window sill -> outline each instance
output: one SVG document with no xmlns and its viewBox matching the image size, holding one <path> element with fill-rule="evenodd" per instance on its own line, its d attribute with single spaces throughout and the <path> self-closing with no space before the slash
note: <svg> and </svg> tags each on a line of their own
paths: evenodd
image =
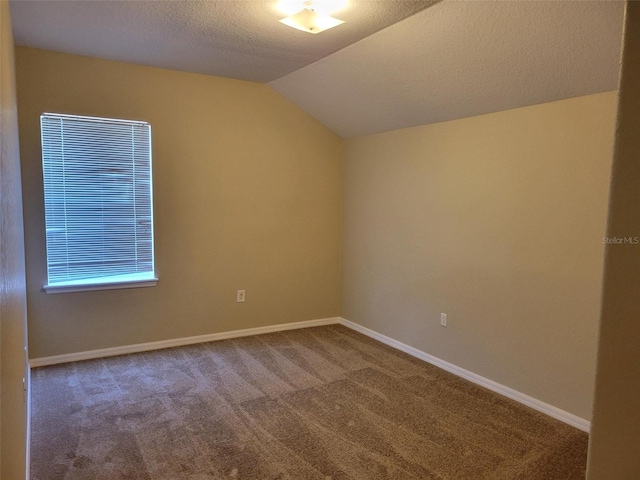
<svg viewBox="0 0 640 480">
<path fill-rule="evenodd" d="M 47 294 L 69 293 L 91 291 L 108 290 L 151 287 L 156 286 L 158 282 L 158 278 L 148 278 L 150 279 L 113 282 L 66 285 L 45 285 L 43 288 Z"/>
</svg>

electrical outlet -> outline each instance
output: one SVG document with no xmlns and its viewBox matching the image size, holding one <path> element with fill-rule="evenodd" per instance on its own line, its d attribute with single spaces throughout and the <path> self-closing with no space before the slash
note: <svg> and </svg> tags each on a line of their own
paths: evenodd
<svg viewBox="0 0 640 480">
<path fill-rule="evenodd" d="M 441 326 L 446 327 L 447 327 L 447 314 L 445 313 L 441 313 L 441 317 L 440 320 Z"/>
<path fill-rule="evenodd" d="M 237 303 L 244 303 L 245 301 L 245 290 L 238 290 L 237 293 Z"/>
</svg>

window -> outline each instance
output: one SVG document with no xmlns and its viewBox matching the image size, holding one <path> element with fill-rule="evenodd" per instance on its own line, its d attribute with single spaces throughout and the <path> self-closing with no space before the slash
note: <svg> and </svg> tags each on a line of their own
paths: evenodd
<svg viewBox="0 0 640 480">
<path fill-rule="evenodd" d="M 41 117 L 48 284 L 44 287 L 47 293 L 147 286 L 156 285 L 154 267 L 150 124 L 144 122 L 45 113 Z"/>
</svg>

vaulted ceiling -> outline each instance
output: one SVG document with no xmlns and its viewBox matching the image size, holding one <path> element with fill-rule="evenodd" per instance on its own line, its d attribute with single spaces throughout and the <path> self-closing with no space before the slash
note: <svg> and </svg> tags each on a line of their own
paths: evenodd
<svg viewBox="0 0 640 480">
<path fill-rule="evenodd" d="M 267 83 L 324 57 L 433 4 L 434 0 L 350 0 L 347 7 L 335 14 L 346 24 L 317 35 L 297 31 L 277 21 L 285 16 L 277 7 L 277 0 L 11 0 L 11 10 L 15 41 L 19 45 L 185 71 Z"/>
<path fill-rule="evenodd" d="M 617 89 L 621 33 L 624 1 L 560 1 L 350 0 L 347 8 L 335 15 L 347 23 L 313 36 L 277 23 L 284 16 L 276 8 L 277 0 L 66 1 L 52 0 L 11 0 L 11 9 L 15 40 L 18 45 L 266 83 L 343 137 L 350 137 L 464 117 L 610 90 Z"/>
<path fill-rule="evenodd" d="M 455 119 L 617 89 L 618 83 L 624 2 L 610 1 L 450 1 L 446 0 L 317 62 L 270 83 L 274 88 L 343 137 L 350 137 Z"/>
</svg>

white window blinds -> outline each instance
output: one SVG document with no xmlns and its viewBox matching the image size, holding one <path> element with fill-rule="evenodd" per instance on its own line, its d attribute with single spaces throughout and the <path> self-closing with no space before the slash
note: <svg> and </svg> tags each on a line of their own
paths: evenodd
<svg viewBox="0 0 640 480">
<path fill-rule="evenodd" d="M 56 114 L 42 114 L 41 120 L 47 256 L 48 286 L 124 282 L 154 278 L 150 124 L 144 122 L 73 116 Z"/>
</svg>

